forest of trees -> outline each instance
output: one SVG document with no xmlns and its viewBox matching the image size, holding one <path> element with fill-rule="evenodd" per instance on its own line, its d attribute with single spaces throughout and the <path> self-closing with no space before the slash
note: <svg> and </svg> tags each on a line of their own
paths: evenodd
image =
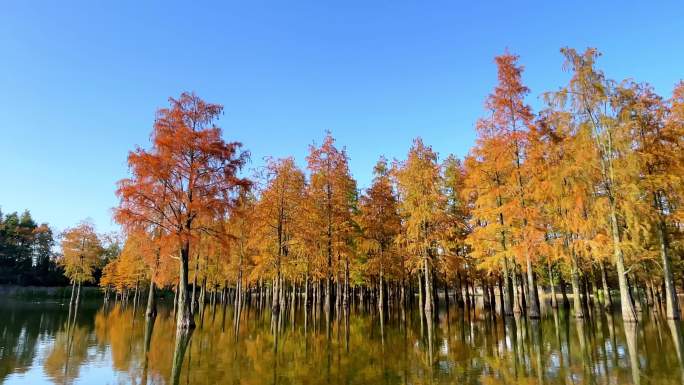
<svg viewBox="0 0 684 385">
<path fill-rule="evenodd" d="M 0 284 L 33 285 L 62 285 L 66 283 L 64 276 L 58 267 L 54 257 L 53 248 L 55 241 L 52 230 L 46 223 L 38 224 L 32 217 L 29 211 L 24 211 L 21 215 L 15 212 L 4 215 L 0 210 Z"/>
<path fill-rule="evenodd" d="M 46 223 L 38 224 L 27 210 L 20 214 L 15 212 L 4 215 L 0 210 L 0 284 L 7 285 L 34 286 L 62 286 L 75 282 L 97 285 L 103 268 L 110 260 L 120 256 L 120 239 L 116 233 L 97 234 L 92 223 L 84 221 L 73 228 L 57 233 Z M 80 263 L 81 256 L 88 256 L 81 251 L 82 236 L 89 237 L 97 246 L 90 255 L 89 263 Z M 74 258 L 78 259 L 78 264 L 74 263 Z"/>
<path fill-rule="evenodd" d="M 464 160 L 452 155 L 442 157 L 417 137 L 404 160 L 378 159 L 371 186 L 360 191 L 350 171 L 348 155 L 329 132 L 319 145 L 311 145 L 302 170 L 293 158 L 269 159 L 254 177 L 244 177 L 249 154 L 238 142 L 226 142 L 216 123 L 223 106 L 206 102 L 190 92 L 171 99 L 169 107 L 158 109 L 149 148 L 137 148 L 128 155 L 130 176 L 120 181 L 116 193 L 120 201 L 114 216 L 126 234 L 121 252 L 109 258 L 99 282 L 107 298 L 139 300 L 147 292 L 147 316 L 155 316 L 155 289 L 173 290 L 178 331 L 194 328 L 194 315 L 208 304 L 233 302 L 237 313 L 247 301 L 268 305 L 274 315 L 294 306 L 315 307 L 337 314 L 354 303 L 373 304 L 382 315 L 389 306 L 420 308 L 429 327 L 441 303 L 447 306 L 472 306 L 478 297 L 484 307 L 506 316 L 521 314 L 538 319 L 543 295 L 549 294 L 552 306 L 571 307 L 567 291 L 572 292 L 572 314 L 581 319 L 592 308 L 610 309 L 617 299 L 624 321 L 636 322 L 644 308 L 658 309 L 671 319 L 681 318 L 676 287 L 684 287 L 684 224 L 684 83 L 676 84 L 670 98 L 659 96 L 650 85 L 631 80 L 613 81 L 597 67 L 598 50 L 561 49 L 571 80 L 556 91 L 543 93 L 544 107 L 535 112 L 525 101 L 530 91 L 523 83 L 523 69 L 517 56 L 506 53 L 496 58 L 499 82 L 485 101 L 486 112 L 477 123 L 477 141 Z M 82 224 L 63 235 L 61 263 L 73 286 L 92 279 L 92 269 L 102 257 L 102 247 L 89 224 Z"/>
</svg>

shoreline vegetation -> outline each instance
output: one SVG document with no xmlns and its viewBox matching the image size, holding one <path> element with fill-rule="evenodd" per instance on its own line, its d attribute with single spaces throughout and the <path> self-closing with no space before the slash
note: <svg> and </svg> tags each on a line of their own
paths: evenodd
<svg viewBox="0 0 684 385">
<path fill-rule="evenodd" d="M 320 145 L 311 144 L 302 170 L 292 157 L 269 160 L 254 176 L 246 176 L 243 170 L 250 156 L 241 143 L 225 141 L 217 122 L 224 107 L 204 101 L 193 93 L 183 93 L 157 112 L 149 146 L 136 148 L 128 154 L 129 175 L 115 186 L 119 203 L 113 214 L 125 233 L 120 241 L 103 240 L 91 223 L 83 222 L 61 234 L 61 254 L 54 260 L 71 283 L 70 306 L 76 314 L 83 284 L 95 282 L 103 290 L 104 302 L 121 301 L 143 309 L 151 333 L 156 315 L 157 291 L 172 292 L 176 332 L 172 383 L 177 383 L 186 346 L 206 307 L 231 306 L 238 321 L 244 308 L 269 306 L 273 333 L 277 338 L 285 312 L 303 309 L 305 325 L 310 311 L 323 311 L 327 325 L 349 315 L 352 304 L 376 308 L 381 332 L 388 313 L 418 308 L 426 339 L 429 363 L 433 361 L 433 328 L 443 301 L 444 311 L 473 308 L 478 297 L 491 318 L 539 320 L 541 303 L 548 296 L 551 307 L 571 309 L 572 316 L 580 321 L 617 308 L 625 324 L 630 357 L 636 357 L 635 328 L 644 312 L 653 312 L 670 321 L 681 317 L 677 288 L 684 287 L 684 83 L 676 84 L 671 99 L 662 98 L 646 83 L 610 80 L 597 66 L 598 50 L 561 49 L 571 80 L 558 91 L 543 93 L 544 107 L 536 112 L 524 102 L 530 91 L 524 84 L 518 56 L 507 53 L 495 58 L 499 82 L 485 101 L 486 114 L 476 123 L 477 141 L 464 160 L 452 155 L 441 157 L 419 137 L 415 139 L 405 159 L 390 161 L 381 156 L 374 168 L 374 179 L 368 189 L 359 190 L 349 168 L 349 157 L 328 132 Z"/>
</svg>

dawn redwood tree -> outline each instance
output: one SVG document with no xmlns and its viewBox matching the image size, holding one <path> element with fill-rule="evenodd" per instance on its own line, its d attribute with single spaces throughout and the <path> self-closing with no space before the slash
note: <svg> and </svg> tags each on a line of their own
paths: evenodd
<svg viewBox="0 0 684 385">
<path fill-rule="evenodd" d="M 527 165 L 531 171 L 530 190 L 539 213 L 537 226 L 545 231 L 544 241 L 535 248 L 537 253 L 544 252 L 547 259 L 547 272 L 553 293 L 553 261 L 569 268 L 573 295 L 577 300 L 573 301 L 575 318 L 583 318 L 585 314 L 580 299 L 580 254 L 589 252 L 593 253 L 594 258 L 603 254 L 602 240 L 606 238 L 595 230 L 605 227 L 596 223 L 596 219 L 603 217 L 597 210 L 593 196 L 595 173 L 584 165 L 595 163 L 595 153 L 585 150 L 592 147 L 592 138 L 585 132 L 577 129 L 572 123 L 572 117 L 569 113 L 548 108 L 541 113 L 535 128 L 530 131 Z"/>
<path fill-rule="evenodd" d="M 565 66 L 573 72 L 568 86 L 557 93 L 557 98 L 561 105 L 568 103 L 575 123 L 581 129 L 589 132 L 594 141 L 594 149 L 600 173 L 600 180 L 598 185 L 599 195 L 607 201 L 608 227 L 611 239 L 614 263 L 617 270 L 621 302 L 622 317 L 625 322 L 637 322 L 637 314 L 631 298 L 628 284 L 624 253 L 621 245 L 623 236 L 620 221 L 623 200 L 621 196 L 621 178 L 619 178 L 618 166 L 621 159 L 628 150 L 629 138 L 625 138 L 620 129 L 618 112 L 615 107 L 615 84 L 600 71 L 595 68 L 595 63 L 600 54 L 596 49 L 589 48 L 583 54 L 567 47 L 561 50 L 566 60 Z"/>
<path fill-rule="evenodd" d="M 681 123 L 677 124 L 676 115 L 671 114 L 666 102 L 648 85 L 629 83 L 618 88 L 618 97 L 622 106 L 621 119 L 632 140 L 631 150 L 628 154 L 632 159 L 629 163 L 634 166 L 633 175 L 634 182 L 630 184 L 630 199 L 625 210 L 628 226 L 647 233 L 645 237 L 631 236 L 639 243 L 634 246 L 640 249 L 642 255 L 647 254 L 659 255 L 662 269 L 665 290 L 666 314 L 667 319 L 680 319 L 680 308 L 674 284 L 672 261 L 671 228 L 677 228 L 673 220 L 681 211 L 681 197 L 677 191 L 684 183 L 683 147 L 684 127 Z M 682 96 L 682 84 L 673 93 L 673 102 L 676 109 L 677 98 Z M 652 243 L 654 250 L 645 250 Z M 652 238 L 655 242 L 648 242 L 646 238 Z"/>
<path fill-rule="evenodd" d="M 362 248 L 366 250 L 371 257 L 372 266 L 371 273 L 377 272 L 379 280 L 379 291 L 378 306 L 382 317 L 386 306 L 385 285 L 385 273 L 394 264 L 391 255 L 396 252 L 392 246 L 401 230 L 401 219 L 398 212 L 398 200 L 390 176 L 387 161 L 382 157 L 374 168 L 375 177 L 371 185 L 360 198 L 357 223 L 359 223 Z M 404 283 L 402 280 L 402 302 L 403 298 Z"/>
<path fill-rule="evenodd" d="M 493 92 L 486 101 L 486 106 L 491 112 L 491 117 L 481 120 L 479 124 L 487 126 L 487 130 L 502 137 L 504 144 L 503 150 L 498 156 L 503 157 L 497 161 L 510 162 L 510 171 L 501 186 L 502 194 L 510 198 L 501 207 L 501 214 L 513 220 L 512 233 L 514 240 L 514 249 L 518 255 L 522 254 L 525 265 L 528 292 L 531 296 L 527 302 L 529 318 L 539 318 L 539 302 L 532 268 L 531 251 L 538 235 L 534 228 L 536 214 L 528 187 L 530 176 L 528 167 L 524 164 L 528 143 L 528 133 L 533 124 L 533 115 L 529 106 L 524 103 L 524 98 L 530 91 L 522 82 L 522 67 L 518 65 L 518 56 L 505 54 L 495 58 L 498 70 L 498 83 Z"/>
<path fill-rule="evenodd" d="M 431 147 L 424 144 L 421 138 L 414 140 L 413 145 L 409 151 L 407 160 L 395 166 L 395 171 L 399 196 L 399 208 L 405 227 L 405 235 L 409 252 L 413 255 L 413 266 L 423 270 L 425 299 L 423 312 L 428 323 L 428 330 L 430 335 L 433 312 L 433 282 L 432 271 L 438 256 L 438 246 L 440 239 L 440 233 L 439 229 L 443 222 L 446 200 L 442 190 L 441 172 L 437 154 Z"/>
<path fill-rule="evenodd" d="M 70 307 L 79 301 L 81 285 L 84 282 L 88 282 L 93 280 L 93 272 L 95 268 L 100 262 L 100 258 L 103 253 L 103 249 L 100 239 L 95 231 L 93 224 L 87 221 L 83 221 L 76 226 L 63 231 L 61 243 L 62 255 L 58 263 L 64 270 L 64 274 L 72 283 L 72 290 L 70 303 Z M 76 299 L 74 299 L 74 288 L 78 285 Z"/>
<path fill-rule="evenodd" d="M 296 165 L 292 157 L 278 160 L 269 160 L 264 171 L 264 185 L 260 192 L 260 198 L 255 209 L 256 222 L 259 229 L 257 236 L 260 240 L 262 260 L 274 272 L 273 283 L 274 291 L 272 305 L 273 314 L 276 318 L 284 302 L 284 292 L 282 270 L 284 265 L 290 257 L 293 239 L 297 231 L 297 216 L 301 216 L 306 184 L 304 173 Z"/>
<path fill-rule="evenodd" d="M 446 200 L 444 218 L 444 224 L 441 228 L 441 242 L 443 257 L 441 261 L 441 268 L 445 278 L 444 286 L 447 309 L 449 304 L 448 291 L 448 283 L 456 278 L 460 279 L 460 273 L 466 269 L 470 270 L 475 267 L 472 261 L 472 254 L 466 243 L 466 237 L 472 230 L 470 223 L 470 208 L 463 195 L 465 179 L 465 170 L 462 162 L 453 155 L 449 155 L 442 164 L 443 182 L 442 190 Z M 460 281 L 457 290 L 457 301 L 459 305 L 463 305 Z"/>
<path fill-rule="evenodd" d="M 323 248 L 325 283 L 325 306 L 327 313 L 331 309 L 332 301 L 332 280 L 334 272 L 339 272 L 339 264 L 333 265 L 334 257 L 339 257 L 345 251 L 346 241 L 351 229 L 353 203 L 356 191 L 356 184 L 350 173 L 348 163 L 348 157 L 344 149 L 340 150 L 335 145 L 333 136 L 329 132 L 320 147 L 310 146 L 310 153 L 307 159 L 307 167 L 311 174 L 308 195 L 307 220 L 310 227 L 316 231 L 319 245 Z M 339 275 L 337 280 L 339 288 Z M 348 260 L 346 253 L 344 258 Z M 336 295 L 340 296 L 339 290 Z"/>
<path fill-rule="evenodd" d="M 504 311 L 508 316 L 513 314 L 513 292 L 517 287 L 515 254 L 522 254 L 527 273 L 526 277 L 528 292 L 533 295 L 528 304 L 530 318 L 539 318 L 538 300 L 532 267 L 531 249 L 540 235 L 534 229 L 536 213 L 529 188 L 529 169 L 525 164 L 529 130 L 533 125 L 533 115 L 529 106 L 524 103 L 524 97 L 530 92 L 521 81 L 522 69 L 517 63 L 518 57 L 509 53 L 495 58 L 498 70 L 498 84 L 484 103 L 490 115 L 477 122 L 478 139 L 465 163 L 466 173 L 464 192 L 473 205 L 473 232 L 468 235 L 468 242 L 487 268 L 502 264 L 505 292 L 504 301 Z M 519 310 L 520 301 L 515 300 L 515 309 Z"/>
<path fill-rule="evenodd" d="M 170 106 L 158 110 L 151 137 L 152 145 L 149 150 L 139 148 L 129 153 L 128 160 L 131 176 L 118 182 L 117 195 L 121 202 L 115 213 L 116 220 L 126 228 L 143 228 L 154 226 L 173 237 L 178 249 L 179 270 L 177 328 L 186 330 L 195 327 L 190 313 L 188 293 L 188 263 L 191 253 L 191 247 L 202 233 L 211 232 L 211 221 L 202 218 L 223 218 L 233 205 L 236 189 L 250 187 L 249 181 L 237 175 L 248 159 L 249 154 L 241 150 L 241 144 L 237 142 L 226 142 L 221 138 L 222 130 L 214 124 L 223 109 L 221 105 L 208 103 L 192 93 L 182 93 L 178 99 L 169 98 Z"/>
</svg>

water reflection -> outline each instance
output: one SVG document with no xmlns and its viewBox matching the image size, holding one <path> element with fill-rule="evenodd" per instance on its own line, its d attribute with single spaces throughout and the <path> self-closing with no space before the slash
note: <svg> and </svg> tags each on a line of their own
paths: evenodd
<svg viewBox="0 0 684 385">
<path fill-rule="evenodd" d="M 537 320 L 493 314 L 482 307 L 456 306 L 439 309 L 438 319 L 421 319 L 415 307 L 378 309 L 375 305 L 326 310 L 324 306 L 313 306 L 304 313 L 299 301 L 290 300 L 288 309 L 272 317 L 269 306 L 242 300 L 227 306 L 212 304 L 198 311 L 197 330 L 177 335 L 172 309 L 161 305 L 157 315 L 147 316 L 133 305 L 82 303 L 70 321 L 67 307 L 54 303 L 5 302 L 0 307 L 3 316 L 0 320 L 0 382 L 9 384 L 72 383 L 124 383 L 147 384 L 181 383 L 206 384 L 240 383 L 259 384 L 451 384 L 555 384 L 578 383 L 620 384 L 680 384 L 684 378 L 684 337 L 681 322 L 663 321 L 659 313 L 644 317 L 639 324 L 622 324 L 621 319 L 596 308 L 583 319 L 575 319 L 562 307 L 542 306 L 543 317 Z"/>
</svg>

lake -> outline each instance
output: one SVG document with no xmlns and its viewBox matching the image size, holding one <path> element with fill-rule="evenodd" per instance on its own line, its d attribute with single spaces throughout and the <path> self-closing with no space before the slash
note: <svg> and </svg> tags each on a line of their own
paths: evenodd
<svg viewBox="0 0 684 385">
<path fill-rule="evenodd" d="M 442 306 L 432 329 L 431 345 L 426 321 L 422 325 L 417 311 L 390 309 L 382 326 L 376 310 L 355 306 L 347 314 L 331 315 L 329 324 L 323 311 L 283 311 L 279 320 L 273 320 L 268 310 L 249 306 L 244 309 L 236 328 L 232 308 L 219 305 L 214 308 L 207 306 L 202 315 L 197 315 L 197 326 L 187 343 L 175 380 L 182 384 L 568 384 L 681 384 L 683 378 L 681 324 L 665 321 L 653 311 L 644 311 L 640 324 L 624 326 L 618 314 L 610 315 L 595 310 L 589 320 L 577 321 L 564 311 L 556 311 L 545 305 L 541 321 L 494 317 L 480 307 L 467 311 L 452 307 L 449 312 Z M 68 324 L 68 303 L 3 300 L 0 306 L 0 382 L 7 384 L 162 384 L 171 383 L 175 346 L 175 325 L 170 309 L 162 303 L 146 344 L 146 324 L 143 308 L 114 303 L 82 302 L 74 323 Z"/>
</svg>

